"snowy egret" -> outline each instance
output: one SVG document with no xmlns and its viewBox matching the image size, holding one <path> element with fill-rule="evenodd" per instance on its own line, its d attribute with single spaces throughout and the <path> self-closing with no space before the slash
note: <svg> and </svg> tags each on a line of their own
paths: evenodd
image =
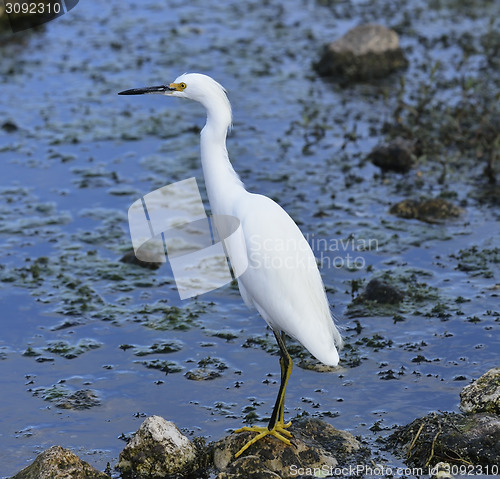
<svg viewBox="0 0 500 479">
<path fill-rule="evenodd" d="M 342 338 L 334 323 L 321 277 L 311 248 L 293 220 L 279 205 L 266 196 L 248 192 L 230 163 L 226 147 L 226 136 L 232 121 L 231 107 L 224 88 L 209 76 L 196 73 L 182 74 L 171 84 L 121 91 L 120 95 L 159 94 L 198 101 L 205 107 L 207 114 L 206 123 L 201 133 L 201 160 L 206 189 L 213 215 L 230 215 L 239 219 L 245 240 L 248 259 L 248 268 L 238 279 L 240 293 L 247 306 L 256 309 L 272 329 L 280 350 L 281 383 L 272 414 L 267 427 L 245 426 L 235 432 L 250 431 L 258 433 L 237 452 L 236 457 L 261 438 L 271 435 L 289 445 L 292 435 L 287 429 L 291 423 L 284 423 L 285 390 L 292 370 L 292 361 L 285 346 L 285 333 L 299 341 L 314 356 L 326 365 L 337 366 L 339 359 L 337 348 L 342 348 Z"/>
</svg>

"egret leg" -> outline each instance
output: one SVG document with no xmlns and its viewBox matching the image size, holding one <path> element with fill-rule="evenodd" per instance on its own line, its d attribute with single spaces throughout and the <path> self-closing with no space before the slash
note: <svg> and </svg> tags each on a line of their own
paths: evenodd
<svg viewBox="0 0 500 479">
<path fill-rule="evenodd" d="M 291 422 L 284 424 L 284 414 L 285 392 L 288 381 L 291 374 L 293 365 L 292 360 L 288 353 L 285 343 L 285 336 L 283 332 L 277 332 L 273 331 L 280 349 L 280 359 L 281 379 L 279 391 L 271 417 L 267 427 L 253 426 L 245 426 L 235 431 L 236 433 L 246 431 L 250 431 L 258 434 L 249 441 L 236 453 L 235 458 L 239 457 L 242 453 L 259 440 L 268 435 L 272 435 L 286 444 L 291 445 L 289 438 L 293 435 L 285 429 L 291 426 Z"/>
<path fill-rule="evenodd" d="M 292 371 L 293 363 L 286 349 L 285 340 L 285 335 L 282 331 L 281 334 L 274 333 L 280 348 L 281 355 L 280 356 L 281 381 L 280 388 L 269 424 L 268 428 L 272 429 L 276 423 L 281 423 L 286 427 L 290 427 L 291 422 L 284 425 L 284 416 L 285 392 L 287 383 Z"/>
</svg>

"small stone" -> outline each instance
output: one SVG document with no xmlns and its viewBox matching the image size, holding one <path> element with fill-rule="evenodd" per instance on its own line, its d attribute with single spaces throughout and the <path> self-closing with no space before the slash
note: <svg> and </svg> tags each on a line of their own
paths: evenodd
<svg viewBox="0 0 500 479">
<path fill-rule="evenodd" d="M 323 373 L 326 372 L 332 372 L 336 370 L 336 367 L 326 365 L 315 359 L 306 357 L 304 358 L 300 358 L 297 362 L 297 366 L 301 368 L 301 369 L 314 371 Z"/>
<path fill-rule="evenodd" d="M 467 386 L 461 391 L 460 396 L 461 400 L 460 404 L 460 408 L 463 412 L 470 413 L 486 412 L 500 415 L 500 366 L 489 370 L 473 383 Z"/>
<path fill-rule="evenodd" d="M 120 262 L 128 264 L 132 264 L 144 268 L 153 270 L 157 270 L 163 264 L 159 262 L 152 259 L 152 261 L 144 261 L 137 258 L 134 251 L 131 250 L 126 253 L 120 258 Z"/>
<path fill-rule="evenodd" d="M 6 120 L 1 126 L 1 127 L 5 132 L 10 133 L 17 131 L 19 128 L 16 123 L 13 122 L 9 120 Z"/>
<path fill-rule="evenodd" d="M 399 138 L 398 138 L 393 141 L 385 145 L 376 146 L 370 153 L 368 157 L 374 165 L 379 167 L 383 172 L 392 171 L 399 173 L 407 173 L 413 166 L 413 159 L 412 157 L 413 147 L 411 143 Z"/>
<path fill-rule="evenodd" d="M 404 298 L 404 294 L 397 288 L 382 280 L 374 277 L 367 285 L 361 296 L 363 300 L 373 301 L 382 304 L 397 304 Z"/>
<path fill-rule="evenodd" d="M 363 81 L 371 79 L 384 77 L 397 69 L 407 67 L 408 63 L 399 45 L 399 39 L 396 32 L 381 25 L 373 24 L 365 24 L 353 28 L 343 36 L 326 47 L 321 58 L 315 67 L 320 75 L 330 77 L 339 81 Z"/>
<path fill-rule="evenodd" d="M 188 474 L 196 470 L 197 449 L 189 439 L 181 433 L 174 423 L 168 421 L 158 416 L 151 416 L 144 421 L 134 436 L 120 454 L 117 467 L 124 477 L 146 477 L 150 479 L 163 478 L 179 473 Z"/>
<path fill-rule="evenodd" d="M 11 478 L 12 479 L 109 479 L 108 475 L 99 471 L 81 459 L 70 451 L 59 446 L 52 446 L 52 447 L 38 455 L 34 462 Z"/>
</svg>

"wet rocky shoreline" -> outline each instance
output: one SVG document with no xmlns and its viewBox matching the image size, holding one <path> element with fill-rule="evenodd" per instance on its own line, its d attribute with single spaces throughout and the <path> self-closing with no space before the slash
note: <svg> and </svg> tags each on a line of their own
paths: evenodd
<svg viewBox="0 0 500 479">
<path fill-rule="evenodd" d="M 283 479 L 317 477 L 351 477 L 343 474 L 349 470 L 363 473 L 364 478 L 370 470 L 388 471 L 394 469 L 389 464 L 372 467 L 371 452 L 361 437 L 357 439 L 348 432 L 338 430 L 322 420 L 306 417 L 293 420 L 290 431 L 293 435 L 292 445 L 288 446 L 269 436 L 253 445 L 244 455 L 235 460 L 235 453 L 251 438 L 252 433 L 231 434 L 214 443 L 206 444 L 202 438 L 189 439 L 171 422 L 157 416 L 147 418 L 120 454 L 120 458 L 114 469 L 125 479 L 151 479 L 208 477 L 216 473 L 218 479 L 233 479 L 248 477 Z M 437 468 L 460 471 L 472 464 L 475 471 L 498 471 L 500 454 L 500 367 L 491 370 L 461 391 L 461 404 L 462 414 L 434 412 L 407 425 L 398 427 L 385 441 L 385 448 L 392 450 L 402 458 L 408 469 L 427 471 Z M 31 465 L 12 477 L 12 479 L 57 479 L 65 474 L 72 479 L 103 479 L 111 477 L 111 467 L 105 472 L 98 471 L 61 446 L 54 446 L 39 455 Z"/>
</svg>

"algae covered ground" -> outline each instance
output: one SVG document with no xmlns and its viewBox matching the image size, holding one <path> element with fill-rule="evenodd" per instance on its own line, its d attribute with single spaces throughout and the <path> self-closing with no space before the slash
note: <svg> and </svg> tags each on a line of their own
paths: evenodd
<svg viewBox="0 0 500 479">
<path fill-rule="evenodd" d="M 100 469 L 115 463 L 124 441 L 149 414 L 161 415 L 191 434 L 214 440 L 243 424 L 264 422 L 272 409 L 280 378 L 273 335 L 256 313 L 247 311 L 234 284 L 182 302 L 168 263 L 155 270 L 119 261 L 131 248 L 126 212 L 132 203 L 155 188 L 195 176 L 204 192 L 198 148 L 204 113 L 198 105 L 159 97 L 119 97 L 117 91 L 169 82 L 187 70 L 210 74 L 227 88 L 233 107 L 234 125 L 228 139 L 229 155 L 247 188 L 277 200 L 297 222 L 316 253 L 330 301 L 346 340 L 339 369 L 322 368 L 299 344 L 289 343 L 296 365 L 287 393 L 287 417 L 314 415 L 358 436 L 382 465 L 401 465 L 401 459 L 379 449 L 379 441 L 394 428 L 435 410 L 457 412 L 460 389 L 498 363 L 500 315 L 500 212 L 499 208 L 500 148 L 499 5 L 494 1 L 429 0 L 380 2 L 309 0 L 250 2 L 177 1 L 109 2 L 80 2 L 72 11 L 38 29 L 0 36 L 2 99 L 0 106 L 0 299 L 1 303 L 0 372 L 2 418 L 0 422 L 0 477 L 11 476 L 53 443 L 68 447 Z M 342 85 L 318 77 L 313 68 L 324 46 L 354 26 L 371 21 L 396 29 L 410 66 L 377 82 Z M 412 168 L 406 173 L 383 171 L 369 160 L 372 149 L 398 138 L 411 144 Z M 457 214 L 429 219 L 429 212 L 415 216 L 390 213 L 396 203 L 436 201 L 445 201 Z"/>
</svg>

